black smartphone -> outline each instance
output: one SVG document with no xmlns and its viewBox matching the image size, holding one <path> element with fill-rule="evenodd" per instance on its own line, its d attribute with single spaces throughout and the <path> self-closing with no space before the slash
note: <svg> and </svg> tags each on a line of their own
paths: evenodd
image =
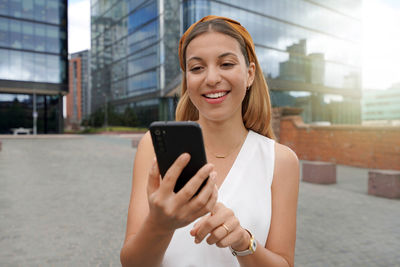
<svg viewBox="0 0 400 267">
<path fill-rule="evenodd" d="M 180 155 L 186 152 L 190 154 L 191 158 L 187 166 L 183 170 L 178 178 L 173 192 L 178 192 L 197 172 L 202 167 L 207 163 L 206 156 L 201 128 L 199 124 L 195 122 L 187 121 L 178 122 L 174 121 L 157 121 L 150 124 L 150 131 L 155 152 L 161 176 L 163 177 L 169 168 Z M 203 183 L 195 195 L 197 195 L 206 183 L 208 178 Z"/>
</svg>

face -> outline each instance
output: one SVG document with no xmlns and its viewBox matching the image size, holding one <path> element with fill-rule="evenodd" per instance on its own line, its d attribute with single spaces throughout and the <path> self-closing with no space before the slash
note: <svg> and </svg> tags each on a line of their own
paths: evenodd
<svg viewBox="0 0 400 267">
<path fill-rule="evenodd" d="M 255 68 L 254 63 L 250 63 L 250 66 L 246 66 L 245 59 L 240 49 L 239 43 L 233 38 L 227 35 L 216 32 L 208 32 L 198 36 L 191 41 L 187 47 L 186 52 L 186 77 L 188 94 L 192 102 L 199 111 L 199 120 L 205 119 L 213 121 L 220 121 L 232 119 L 238 119 L 242 120 L 241 110 L 242 102 L 246 93 L 246 88 L 252 84 L 254 78 Z"/>
</svg>

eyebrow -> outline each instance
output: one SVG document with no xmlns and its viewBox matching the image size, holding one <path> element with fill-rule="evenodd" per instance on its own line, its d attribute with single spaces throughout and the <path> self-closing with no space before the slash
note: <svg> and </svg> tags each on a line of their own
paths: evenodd
<svg viewBox="0 0 400 267">
<path fill-rule="evenodd" d="M 231 52 L 227 52 L 225 53 L 224 53 L 218 56 L 218 58 L 223 58 L 229 56 L 235 56 L 233 57 L 237 58 L 237 55 Z M 187 61 L 188 62 L 192 60 L 197 60 L 202 61 L 202 58 L 194 56 L 194 57 L 189 58 Z"/>
</svg>

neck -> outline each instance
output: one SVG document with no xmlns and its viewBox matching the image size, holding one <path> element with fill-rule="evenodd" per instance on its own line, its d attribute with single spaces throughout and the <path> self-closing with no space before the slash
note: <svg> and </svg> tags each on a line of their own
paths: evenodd
<svg viewBox="0 0 400 267">
<path fill-rule="evenodd" d="M 242 119 L 233 121 L 216 122 L 207 120 L 200 117 L 199 122 L 202 128 L 204 140 L 206 148 L 212 148 L 212 152 L 215 154 L 219 154 L 223 155 L 227 153 L 242 143 L 247 135 L 248 131 L 244 126 Z"/>
</svg>

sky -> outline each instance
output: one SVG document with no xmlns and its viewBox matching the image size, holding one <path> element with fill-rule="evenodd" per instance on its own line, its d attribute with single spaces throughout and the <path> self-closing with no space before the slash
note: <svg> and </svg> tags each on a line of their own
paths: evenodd
<svg viewBox="0 0 400 267">
<path fill-rule="evenodd" d="M 400 83 L 400 0 L 364 0 L 363 19 L 363 89 L 386 89 L 395 83 Z M 69 53 L 90 49 L 90 0 L 70 0 L 69 3 L 68 27 L 69 31 Z"/>
</svg>

